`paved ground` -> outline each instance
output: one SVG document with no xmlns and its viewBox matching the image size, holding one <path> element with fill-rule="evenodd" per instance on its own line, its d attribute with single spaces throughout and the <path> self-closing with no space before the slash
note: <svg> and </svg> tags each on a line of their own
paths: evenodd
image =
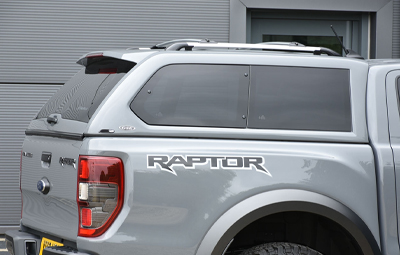
<svg viewBox="0 0 400 255">
<path fill-rule="evenodd" d="M 5 235 L 0 235 L 0 255 L 10 255 L 7 251 L 5 247 L 4 236 Z"/>
</svg>

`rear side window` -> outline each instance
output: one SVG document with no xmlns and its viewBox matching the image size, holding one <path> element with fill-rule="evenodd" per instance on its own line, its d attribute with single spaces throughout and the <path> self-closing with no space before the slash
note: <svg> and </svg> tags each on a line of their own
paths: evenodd
<svg viewBox="0 0 400 255">
<path fill-rule="evenodd" d="M 62 118 L 65 119 L 74 120 L 87 123 L 103 100 L 113 88 L 134 65 L 134 63 L 119 60 L 115 61 L 109 60 L 112 58 L 103 58 L 103 61 L 96 61 L 80 71 L 63 86 L 44 106 L 38 114 L 37 118 L 46 118 L 51 114 L 61 114 Z"/>
<path fill-rule="evenodd" d="M 303 130 L 332 131 L 341 131 L 348 132 L 352 130 L 351 121 L 350 88 L 349 75 L 349 70 L 345 69 L 316 68 L 296 67 L 265 66 L 251 66 L 251 79 L 248 127 L 260 129 L 280 129 Z"/>
<path fill-rule="evenodd" d="M 246 124 L 249 78 L 248 76 L 249 70 L 249 66 L 221 65 L 204 65 L 191 64 L 187 65 L 170 65 L 162 68 L 156 72 L 140 91 L 131 104 L 131 108 L 135 113 L 139 117 L 148 124 L 155 125 L 192 126 L 209 127 L 229 127 L 244 128 Z"/>
<path fill-rule="evenodd" d="M 397 80 L 397 87 L 396 85 L 397 92 L 398 96 L 397 94 L 398 98 L 399 110 L 400 112 L 400 77 L 398 77 Z"/>
</svg>

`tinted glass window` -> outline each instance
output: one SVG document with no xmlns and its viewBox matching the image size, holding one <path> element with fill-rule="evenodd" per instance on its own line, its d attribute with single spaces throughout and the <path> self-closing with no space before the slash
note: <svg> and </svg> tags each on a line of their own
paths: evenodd
<svg viewBox="0 0 400 255">
<path fill-rule="evenodd" d="M 291 67 L 265 66 L 251 66 L 251 80 L 248 128 L 279 129 L 308 130 L 333 131 L 351 131 L 351 117 L 350 94 L 349 70 L 343 69 Z"/>
<path fill-rule="evenodd" d="M 397 77 L 396 90 L 397 88 L 397 97 L 399 112 L 400 114 L 400 77 Z"/>
<path fill-rule="evenodd" d="M 138 94 L 131 104 L 131 109 L 145 122 L 152 125 L 200 126 L 203 127 L 246 127 L 246 121 L 249 77 L 245 73 L 249 74 L 249 66 L 209 65 L 172 65 L 164 67 L 155 73 Z"/>
<path fill-rule="evenodd" d="M 397 80 L 397 90 L 398 98 L 399 110 L 400 112 L 400 77 L 398 77 Z"/>
<path fill-rule="evenodd" d="M 106 96 L 125 74 L 126 73 L 110 74 L 85 74 L 85 69 L 82 69 L 57 92 L 44 106 L 38 114 L 37 118 L 46 118 L 51 114 L 57 113 L 62 115 L 62 118 L 84 122 L 88 122 L 91 117 L 97 108 Z"/>
</svg>

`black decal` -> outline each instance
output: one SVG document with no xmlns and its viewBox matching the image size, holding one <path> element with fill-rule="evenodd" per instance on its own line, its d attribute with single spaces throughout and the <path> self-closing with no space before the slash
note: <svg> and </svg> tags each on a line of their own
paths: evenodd
<svg viewBox="0 0 400 255">
<path fill-rule="evenodd" d="M 187 158 L 187 162 L 192 166 L 195 164 L 205 164 L 207 161 L 207 157 L 192 156 L 188 156 Z"/>
<path fill-rule="evenodd" d="M 269 171 L 264 168 L 264 167 L 260 165 L 263 164 L 263 158 L 259 157 L 244 157 L 244 166 L 246 167 L 250 167 L 250 165 L 252 165 L 258 170 L 266 172 L 269 176 L 270 175 Z"/>
<path fill-rule="evenodd" d="M 226 167 L 241 168 L 243 167 L 243 158 L 241 157 L 226 157 L 226 158 L 222 160 L 222 167 Z"/>
<path fill-rule="evenodd" d="M 148 159 L 148 168 L 156 168 L 158 164 L 162 171 L 163 170 L 169 171 L 175 175 L 177 175 L 173 168 L 179 165 L 185 169 L 195 169 L 197 165 L 208 165 L 212 169 L 236 169 L 249 170 L 254 167 L 257 171 L 263 172 L 271 177 L 273 176 L 270 173 L 264 166 L 264 158 L 255 156 L 254 157 L 222 156 L 186 156 L 172 155 L 171 157 L 166 155 L 147 155 Z M 73 162 L 66 160 L 61 162 L 61 158 L 59 163 L 65 163 L 69 164 Z"/>
<path fill-rule="evenodd" d="M 211 161 L 211 167 L 213 168 L 217 168 L 218 166 L 218 159 L 222 159 L 226 157 L 208 157 Z"/>
<path fill-rule="evenodd" d="M 168 160 L 168 156 L 148 156 L 148 166 L 151 167 L 155 167 L 156 164 L 160 165 L 161 168 L 164 169 L 168 170 L 172 172 L 172 171 L 168 166 L 167 164 Z"/>
<path fill-rule="evenodd" d="M 178 164 L 185 165 L 183 166 L 190 167 L 191 165 L 191 164 L 187 162 L 186 161 L 183 157 L 179 156 L 173 156 L 169 161 L 167 165 L 170 167 L 173 165 Z"/>
</svg>

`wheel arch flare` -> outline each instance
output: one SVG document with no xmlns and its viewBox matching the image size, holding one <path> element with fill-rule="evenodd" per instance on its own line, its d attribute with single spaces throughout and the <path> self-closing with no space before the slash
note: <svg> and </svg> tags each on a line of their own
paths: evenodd
<svg viewBox="0 0 400 255">
<path fill-rule="evenodd" d="M 325 217 L 337 224 L 345 230 L 352 236 L 359 246 L 364 255 L 370 255 L 381 254 L 379 245 L 371 231 L 362 219 L 354 212 L 349 208 L 341 203 L 329 197 L 309 191 L 292 189 L 286 189 L 284 190 L 275 190 L 255 195 L 237 204 L 224 213 L 210 228 L 204 237 L 197 250 L 196 255 L 204 254 L 221 255 L 230 244 L 232 239 L 244 228 L 255 221 L 262 218 L 273 214 L 285 212 L 296 211 L 310 213 Z M 264 200 L 264 204 L 259 202 Z"/>
</svg>

